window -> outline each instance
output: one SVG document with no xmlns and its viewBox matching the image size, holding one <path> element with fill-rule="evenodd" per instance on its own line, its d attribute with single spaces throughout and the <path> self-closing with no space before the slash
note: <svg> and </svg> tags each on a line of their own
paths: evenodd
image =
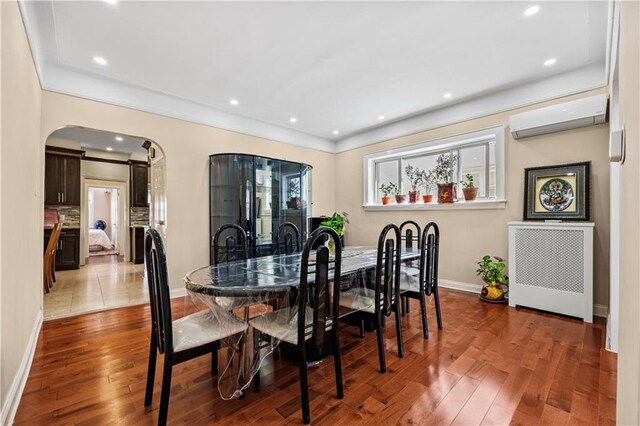
<svg viewBox="0 0 640 426">
<path fill-rule="evenodd" d="M 394 183 L 399 187 L 402 194 L 407 194 L 411 187 L 407 176 L 404 171 L 406 166 L 410 165 L 422 170 L 432 170 L 436 165 L 437 156 L 444 154 L 456 159 L 456 169 L 454 173 L 454 182 L 457 182 L 459 200 L 464 200 L 461 180 L 465 179 L 467 174 L 471 175 L 478 190 L 478 202 L 497 201 L 504 201 L 504 127 L 501 126 L 474 132 L 425 142 L 377 153 L 366 155 L 364 159 L 364 207 L 381 205 L 382 194 L 379 189 L 382 184 Z M 422 195 L 426 195 L 424 188 L 419 188 Z M 433 190 L 434 199 L 438 192 Z M 415 204 L 410 208 L 416 208 Z"/>
</svg>

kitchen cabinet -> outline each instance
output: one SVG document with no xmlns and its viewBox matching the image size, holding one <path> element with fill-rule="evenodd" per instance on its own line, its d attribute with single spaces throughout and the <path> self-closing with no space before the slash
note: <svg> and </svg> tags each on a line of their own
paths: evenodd
<svg viewBox="0 0 640 426">
<path fill-rule="evenodd" d="M 45 205 L 63 205 L 80 206 L 80 191 L 81 159 L 82 151 L 75 151 L 75 154 L 62 154 L 51 152 L 47 152 L 45 158 Z"/>
<path fill-rule="evenodd" d="M 79 267 L 80 253 L 80 229 L 73 229 L 63 228 L 61 231 L 56 251 L 55 271 L 63 270 L 78 269 Z M 52 229 L 44 229 L 44 249 L 45 249 L 51 235 Z"/>
<path fill-rule="evenodd" d="M 130 227 L 130 245 L 131 261 L 135 264 L 139 264 L 144 263 L 144 249 L 145 227 Z"/>
<path fill-rule="evenodd" d="M 149 167 L 147 162 L 140 162 L 130 161 L 130 207 L 148 207 L 148 186 L 149 180 L 148 175 Z"/>
</svg>

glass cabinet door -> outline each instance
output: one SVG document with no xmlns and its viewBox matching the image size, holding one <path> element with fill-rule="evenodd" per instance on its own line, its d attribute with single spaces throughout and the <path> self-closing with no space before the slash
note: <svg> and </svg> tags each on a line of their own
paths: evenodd
<svg viewBox="0 0 640 426">
<path fill-rule="evenodd" d="M 210 245 L 213 245 L 213 236 L 218 228 L 223 225 L 229 223 L 237 224 L 243 227 L 247 233 L 248 239 L 252 241 L 253 229 L 253 201 L 254 187 L 253 156 L 230 154 L 210 156 L 210 232 L 211 238 Z"/>
</svg>

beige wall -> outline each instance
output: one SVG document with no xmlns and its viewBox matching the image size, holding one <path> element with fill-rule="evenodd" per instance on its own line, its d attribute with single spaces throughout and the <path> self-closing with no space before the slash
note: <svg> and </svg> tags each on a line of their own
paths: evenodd
<svg viewBox="0 0 640 426">
<path fill-rule="evenodd" d="M 338 154 L 336 162 L 337 182 L 341 183 L 336 189 L 336 209 L 349 213 L 350 223 L 347 230 L 347 244 L 375 245 L 378 236 L 376 230 L 380 230 L 386 223 L 399 223 L 410 218 L 423 225 L 430 221 L 438 222 L 441 232 L 441 278 L 466 283 L 481 283 L 475 274 L 476 262 L 486 254 L 507 258 L 508 250 L 507 221 L 522 220 L 523 200 L 524 168 L 529 167 L 592 160 L 592 219 L 595 223 L 595 244 L 594 299 L 596 304 L 608 305 L 609 265 L 609 196 L 608 124 L 516 140 L 512 138 L 508 128 L 509 115 L 576 98 L 606 92 L 605 88 L 587 93 L 473 120 L 404 137 Z M 365 154 L 495 126 L 505 125 L 506 165 L 506 194 L 507 204 L 505 210 L 455 210 L 389 211 L 364 211 L 362 207 L 363 199 L 363 158 Z"/>
<path fill-rule="evenodd" d="M 0 244 L 3 248 L 1 255 L 1 303 L 0 312 L 2 328 L 1 382 L 0 387 L 2 401 L 4 406 L 8 391 L 23 358 L 35 322 L 42 305 L 43 201 L 43 167 L 33 167 L 43 163 L 40 128 L 41 92 L 17 3 L 3 1 L 0 6 L 2 10 L 2 36 L 1 44 L 2 66 L 2 122 L 0 159 L 1 167 L 1 193 L 2 203 L 0 228 L 2 232 Z"/>
<path fill-rule="evenodd" d="M 55 130 L 68 124 L 142 137 L 155 141 L 162 147 L 166 156 L 167 190 L 167 246 L 171 284 L 175 288 L 183 288 L 183 276 L 191 270 L 209 264 L 209 227 L 208 156 L 215 153 L 230 152 L 249 153 L 307 163 L 314 167 L 312 180 L 313 202 L 313 214 L 331 214 L 334 209 L 335 167 L 333 154 L 307 149 L 237 133 L 74 97 L 44 91 L 42 97 L 42 126 L 40 138 L 43 150 L 45 140 Z"/>
<path fill-rule="evenodd" d="M 638 2 L 621 2 L 619 62 L 619 96 L 620 123 L 625 126 L 626 136 L 626 160 L 620 169 L 620 221 L 621 225 L 620 246 L 620 312 L 617 403 L 617 423 L 624 425 L 635 425 L 640 424 L 640 267 L 640 173 L 640 131 L 639 127 L 640 115 L 639 99 L 640 89 L 638 82 L 640 75 L 639 64 L 640 60 L 639 49 L 640 8 Z"/>
</svg>

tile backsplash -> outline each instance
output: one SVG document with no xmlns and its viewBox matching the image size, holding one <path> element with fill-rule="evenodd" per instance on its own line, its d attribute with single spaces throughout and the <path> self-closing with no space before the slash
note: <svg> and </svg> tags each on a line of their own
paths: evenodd
<svg viewBox="0 0 640 426">
<path fill-rule="evenodd" d="M 148 226 L 149 222 L 149 207 L 130 207 L 130 226 Z"/>
<path fill-rule="evenodd" d="M 45 210 L 51 211 L 52 210 L 57 210 L 59 220 L 63 223 L 63 228 L 80 228 L 80 208 L 77 206 L 65 207 L 67 206 L 59 206 L 55 207 L 49 207 Z M 47 217 L 46 215 L 45 221 L 47 221 Z M 51 215 L 49 212 L 49 218 Z"/>
</svg>

